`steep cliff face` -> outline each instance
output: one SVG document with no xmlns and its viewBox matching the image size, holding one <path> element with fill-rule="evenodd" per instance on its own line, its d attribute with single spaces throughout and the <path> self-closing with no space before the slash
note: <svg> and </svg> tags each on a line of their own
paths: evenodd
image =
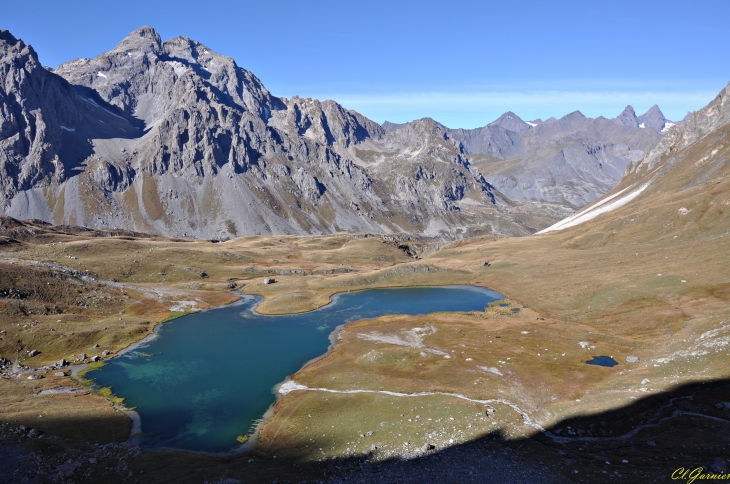
<svg viewBox="0 0 730 484">
<path fill-rule="evenodd" d="M 63 181 L 68 174 L 58 155 L 64 128 L 75 124 L 81 115 L 74 102 L 75 96 L 72 87 L 65 81 L 48 73 L 39 63 L 37 55 L 33 49 L 4 30 L 0 30 L 0 183 L 5 200 L 36 185 L 48 184 L 54 181 Z"/>
<path fill-rule="evenodd" d="M 112 50 L 91 59 L 79 59 L 62 64 L 53 72 L 32 65 L 35 82 L 59 87 L 38 91 L 42 101 L 35 113 L 52 134 L 38 139 L 35 158 L 12 145 L 13 165 L 31 174 L 20 178 L 9 168 L 3 188 L 4 213 L 19 218 L 33 217 L 57 223 L 79 224 L 100 229 L 115 227 L 174 236 L 216 237 L 274 233 L 323 233 L 337 231 L 415 232 L 440 237 L 490 232 L 513 235 L 529 233 L 559 216 L 553 210 L 528 214 L 506 201 L 468 161 L 459 143 L 450 138 L 443 127 L 432 122 L 390 134 L 383 127 L 332 101 L 274 98 L 254 75 L 196 41 L 180 37 L 163 42 L 154 30 L 146 26 L 130 34 Z M 2 64 L 6 78 L 24 78 L 9 56 Z M 11 122 L 3 118 L 3 143 L 12 143 Z M 27 97 L 14 84 L 3 92 L 3 96 Z M 17 44 L 3 40 L 3 50 Z"/>
</svg>

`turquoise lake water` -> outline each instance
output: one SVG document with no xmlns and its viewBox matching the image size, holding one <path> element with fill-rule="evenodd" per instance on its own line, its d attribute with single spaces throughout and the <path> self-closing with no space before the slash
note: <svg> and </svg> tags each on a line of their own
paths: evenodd
<svg viewBox="0 0 730 484">
<path fill-rule="evenodd" d="M 387 314 L 419 315 L 444 311 L 482 311 L 490 302 L 504 298 L 500 294 L 487 289 L 470 286 L 447 286 L 383 289 L 376 289 L 335 295 L 332 303 L 313 312 L 279 316 L 260 315 L 253 310 L 262 298 L 248 296 L 236 304 L 183 317 L 161 326 L 156 337 L 111 361 L 105 366 L 86 375 L 100 386 L 111 386 L 114 394 L 126 398 L 125 405 L 135 408 L 141 418 L 143 437 L 140 444 L 147 448 L 171 448 L 218 453 L 228 452 L 239 446 L 236 436 L 249 433 L 275 400 L 274 387 L 301 368 L 307 361 L 325 354 L 330 344 L 329 336 L 340 324 Z"/>
</svg>

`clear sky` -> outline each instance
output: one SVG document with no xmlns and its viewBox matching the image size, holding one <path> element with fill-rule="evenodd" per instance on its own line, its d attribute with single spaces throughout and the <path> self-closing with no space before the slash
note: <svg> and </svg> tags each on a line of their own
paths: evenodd
<svg viewBox="0 0 730 484">
<path fill-rule="evenodd" d="M 254 72 L 274 95 L 332 99 L 377 121 L 403 122 L 429 116 L 451 127 L 471 128 L 485 125 L 509 109 L 527 120 L 564 115 L 577 109 L 589 116 L 615 117 L 630 103 L 640 114 L 657 103 L 669 119 L 678 119 L 708 103 L 730 80 L 729 36 L 730 0 L 666 1 L 647 0 L 586 2 L 572 1 L 365 1 L 188 1 L 125 0 L 116 2 L 79 0 L 53 1 L 26 0 L 2 2 L 0 26 L 34 46 L 43 64 L 53 67 L 76 57 L 92 57 L 113 47 L 131 31 L 145 24 L 154 27 L 164 40 L 180 35 L 196 39 L 219 53 L 233 57 L 239 65 Z"/>
</svg>

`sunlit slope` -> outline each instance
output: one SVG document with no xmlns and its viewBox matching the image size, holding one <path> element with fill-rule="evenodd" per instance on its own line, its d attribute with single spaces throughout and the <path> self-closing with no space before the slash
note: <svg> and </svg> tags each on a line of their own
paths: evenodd
<svg viewBox="0 0 730 484">
<path fill-rule="evenodd" d="M 636 238 L 643 240 L 687 230 L 695 237 L 724 234 L 727 230 L 726 216 L 730 202 L 727 189 L 729 143 L 726 137 L 730 128 L 730 105 L 727 86 L 715 99 L 691 118 L 685 126 L 672 128 L 653 151 L 643 159 L 629 166 L 624 177 L 617 187 L 599 200 L 572 216 L 545 230 L 547 232 L 579 225 L 595 218 L 594 222 L 573 232 L 574 236 L 589 231 L 604 232 L 603 237 L 619 236 L 623 239 Z"/>
</svg>

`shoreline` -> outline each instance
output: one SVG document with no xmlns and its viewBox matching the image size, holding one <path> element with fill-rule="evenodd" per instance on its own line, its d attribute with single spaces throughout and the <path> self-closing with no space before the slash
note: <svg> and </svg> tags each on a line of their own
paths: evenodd
<svg viewBox="0 0 730 484">
<path fill-rule="evenodd" d="M 318 311 L 331 305 L 340 296 L 346 294 L 378 289 L 402 289 L 424 287 L 422 288 L 457 287 L 478 291 L 483 290 L 494 292 L 504 297 L 507 297 L 495 290 L 484 286 L 476 285 L 476 283 L 468 284 L 434 284 L 420 283 L 417 285 L 375 285 L 362 288 L 337 291 L 332 292 L 328 295 L 329 301 L 313 309 L 299 311 L 279 313 L 267 313 L 259 312 L 257 308 L 266 300 L 266 296 L 256 292 L 244 293 L 240 293 L 243 295 L 257 296 L 263 298 L 253 309 L 257 315 L 264 316 L 283 316 L 295 314 L 304 314 Z"/>
<path fill-rule="evenodd" d="M 280 393 L 279 389 L 310 365 L 327 357 L 332 353 L 341 335 L 345 330 L 347 325 L 363 319 L 345 322 L 335 327 L 328 336 L 330 344 L 324 353 L 303 363 L 299 369 L 271 388 L 274 400 L 261 417 L 252 427 L 248 441 L 227 452 L 211 452 L 165 447 L 150 449 L 142 449 L 146 452 L 159 452 L 170 451 L 219 458 L 237 457 L 256 450 L 261 429 L 275 414 L 277 403 L 287 395 Z M 441 285 L 429 285 L 370 287 L 361 289 L 335 292 L 329 296 L 329 302 L 311 310 L 279 314 L 271 314 L 259 313 L 256 309 L 265 300 L 265 296 L 259 294 L 245 293 L 238 292 L 239 299 L 231 303 L 198 310 L 195 314 L 236 305 L 242 305 L 255 299 L 261 298 L 249 309 L 257 315 L 273 317 L 314 312 L 328 308 L 336 304 L 342 296 L 352 293 L 382 289 L 441 288 L 456 288 L 484 293 L 492 297 L 497 296 L 506 297 L 502 294 L 489 288 L 472 284 L 453 284 Z M 127 408 L 123 404 L 113 406 L 123 412 L 133 422 L 129 437 L 123 442 L 128 445 L 136 445 L 142 431 L 142 423 L 140 414 L 134 410 Z M 174 321 L 180 318 L 175 318 L 170 320 L 157 323 L 153 329 L 152 333 L 140 340 L 131 344 L 103 362 L 109 361 L 135 350 L 159 337 L 159 332 L 163 324 Z M 87 367 L 90 363 L 70 366 L 71 378 L 81 384 L 84 377 L 78 377 L 77 373 Z"/>
<path fill-rule="evenodd" d="M 129 353 L 158 338 L 159 332 L 164 324 L 171 322 L 189 314 L 184 314 L 179 317 L 162 321 L 155 323 L 152 332 L 140 340 L 130 344 L 110 357 L 99 362 L 105 363 Z M 117 404 L 112 407 L 122 412 L 131 420 L 132 424 L 129 435 L 123 443 L 129 445 L 135 445 L 140 437 L 134 437 L 142 433 L 142 424 L 141 417 L 138 412 L 125 406 L 124 404 Z M 90 379 L 78 376 L 78 372 L 82 371 L 94 362 L 73 365 L 69 365 L 70 378 L 85 388 L 84 381 L 89 382 L 89 387 L 97 384 Z M 192 312 L 196 314 L 212 310 L 244 303 L 256 297 L 248 294 L 241 294 L 239 291 L 239 299 L 227 304 L 205 308 Z M 181 451 L 181 449 L 159 449 L 162 450 L 172 450 Z"/>
</svg>

